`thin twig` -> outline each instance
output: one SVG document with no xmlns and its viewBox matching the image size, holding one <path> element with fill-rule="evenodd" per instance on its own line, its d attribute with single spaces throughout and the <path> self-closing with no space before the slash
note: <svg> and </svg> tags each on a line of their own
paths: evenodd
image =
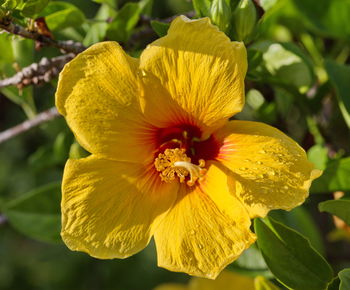
<svg viewBox="0 0 350 290">
<path fill-rule="evenodd" d="M 22 69 L 22 70 L 11 77 L 6 79 L 0 80 L 0 88 L 13 85 L 22 88 L 32 84 L 36 85 L 51 81 L 53 78 L 57 77 L 59 73 L 63 68 L 66 63 L 73 59 L 75 55 L 72 53 L 60 56 L 49 59 L 45 57 L 41 59 L 38 63 L 34 63 Z"/>
<path fill-rule="evenodd" d="M 35 31 L 28 30 L 24 27 L 14 23 L 10 20 L 1 19 L 3 20 L 0 23 L 0 28 L 6 31 L 11 34 L 19 35 L 25 38 L 32 39 L 39 42 L 42 46 L 51 46 L 63 50 L 68 53 L 72 53 L 77 54 L 81 52 L 87 48 L 82 44 L 71 40 L 65 41 L 57 41 L 43 35 Z"/>
<path fill-rule="evenodd" d="M 0 144 L 12 138 L 33 128 L 41 124 L 54 119 L 60 116 L 56 108 L 52 106 L 52 108 L 40 113 L 33 118 L 11 128 L 4 131 L 0 133 Z"/>
</svg>

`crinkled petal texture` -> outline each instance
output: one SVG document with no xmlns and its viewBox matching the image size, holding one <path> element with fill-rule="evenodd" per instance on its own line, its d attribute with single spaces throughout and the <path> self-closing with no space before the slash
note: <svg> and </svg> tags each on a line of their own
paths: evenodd
<svg viewBox="0 0 350 290">
<path fill-rule="evenodd" d="M 152 158 L 152 143 L 150 139 L 152 128 L 144 119 L 140 109 L 139 96 L 139 83 L 137 79 L 138 60 L 128 56 L 116 42 L 103 42 L 94 45 L 80 54 L 64 67 L 60 75 L 58 87 L 56 94 L 56 105 L 59 111 L 66 119 L 80 144 L 91 153 L 98 154 L 109 159 L 134 162 L 145 162 Z"/>
<path fill-rule="evenodd" d="M 223 142 L 218 158 L 223 167 L 228 169 L 226 172 L 229 177 L 230 188 L 242 200 L 249 212 L 251 218 L 258 217 L 264 217 L 271 209 L 282 209 L 289 210 L 301 204 L 308 195 L 309 190 L 312 180 L 320 176 L 322 172 L 314 168 L 314 165 L 308 161 L 305 151 L 294 141 L 280 131 L 268 125 L 261 123 L 245 121 L 231 121 L 227 125 L 216 132 L 216 137 Z"/>
<path fill-rule="evenodd" d="M 211 24 L 209 18 L 204 18 L 196 20 L 190 20 L 182 15 L 173 21 L 167 35 L 150 44 L 142 53 L 140 59 L 140 66 L 144 88 L 143 93 L 143 108 L 145 115 L 152 123 L 162 127 L 166 127 L 175 123 L 194 123 L 200 126 L 204 134 L 208 134 L 215 129 L 223 125 L 229 117 L 241 110 L 244 104 L 244 79 L 247 68 L 246 50 L 242 42 L 231 42 L 229 38 L 215 26 Z"/>
<path fill-rule="evenodd" d="M 207 173 L 205 180 L 193 189 L 183 186 L 178 193 L 177 200 L 155 231 L 155 239 L 158 257 L 158 265 L 173 271 L 185 272 L 192 275 L 210 278 L 215 278 L 223 268 L 234 260 L 255 241 L 255 235 L 249 231 L 250 223 L 248 212 L 237 198 L 228 190 L 227 177 L 215 164 L 211 164 Z"/>
<path fill-rule="evenodd" d="M 124 258 L 134 254 L 143 249 L 148 243 L 156 226 L 175 200 L 178 188 L 176 184 L 160 184 L 158 175 L 147 174 L 147 169 L 134 163 L 119 162 L 101 159 L 92 155 L 86 158 L 78 160 L 69 160 L 66 165 L 64 175 L 62 189 L 63 193 L 62 202 L 62 238 L 70 249 L 86 252 L 94 257 L 106 259 L 111 258 Z"/>
</svg>

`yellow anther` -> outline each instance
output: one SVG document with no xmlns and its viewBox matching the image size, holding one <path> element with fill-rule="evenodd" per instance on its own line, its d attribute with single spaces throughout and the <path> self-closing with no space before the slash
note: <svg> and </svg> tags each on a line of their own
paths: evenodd
<svg viewBox="0 0 350 290">
<path fill-rule="evenodd" d="M 206 171 L 204 168 L 206 162 L 202 159 L 199 160 L 199 165 L 192 164 L 190 159 L 185 153 L 185 149 L 174 148 L 176 149 L 167 149 L 162 153 L 159 154 L 154 163 L 156 170 L 160 172 L 160 176 L 163 181 L 168 182 L 173 181 L 177 176 L 182 184 L 189 175 L 189 179 L 186 184 L 192 187 L 199 178 L 199 180 L 205 175 Z"/>
</svg>

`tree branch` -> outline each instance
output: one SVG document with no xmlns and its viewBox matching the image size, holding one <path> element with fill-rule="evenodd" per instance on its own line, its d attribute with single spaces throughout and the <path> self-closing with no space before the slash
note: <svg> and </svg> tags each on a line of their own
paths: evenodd
<svg viewBox="0 0 350 290">
<path fill-rule="evenodd" d="M 0 144 L 8 140 L 37 126 L 41 124 L 54 119 L 60 116 L 56 108 L 52 106 L 52 108 L 45 111 L 37 115 L 32 119 L 26 121 L 18 125 L 6 130 L 2 132 L 0 132 Z"/>
<path fill-rule="evenodd" d="M 37 85 L 43 83 L 51 81 L 53 78 L 57 77 L 59 73 L 63 68 L 66 63 L 73 59 L 75 55 L 72 53 L 60 56 L 49 59 L 45 57 L 40 60 L 39 63 L 34 63 L 22 69 L 22 70 L 11 77 L 6 79 L 0 80 L 0 88 L 12 85 L 22 88 L 29 85 L 33 84 Z"/>
<path fill-rule="evenodd" d="M 7 19 L 1 19 L 0 24 L 0 28 L 8 32 L 9 33 L 21 36 L 25 38 L 32 39 L 38 42 L 44 46 L 51 46 L 63 50 L 68 53 L 72 53 L 77 54 L 81 52 L 87 48 L 82 44 L 71 40 L 65 41 L 57 41 L 43 35 L 35 31 L 29 31 L 24 27 L 14 23 Z"/>
</svg>

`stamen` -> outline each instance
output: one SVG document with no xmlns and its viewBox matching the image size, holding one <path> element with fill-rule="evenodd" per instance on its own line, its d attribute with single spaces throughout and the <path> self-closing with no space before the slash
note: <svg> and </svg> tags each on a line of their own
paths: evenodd
<svg viewBox="0 0 350 290">
<path fill-rule="evenodd" d="M 154 163 L 157 171 L 159 171 L 161 179 L 166 182 L 169 182 L 173 180 L 178 177 L 180 182 L 183 183 L 188 175 L 190 179 L 187 181 L 187 185 L 193 186 L 197 180 L 201 180 L 206 173 L 206 169 L 204 169 L 205 161 L 202 159 L 199 160 L 199 165 L 191 164 L 191 159 L 185 154 L 186 150 L 184 149 L 176 148 L 174 149 L 167 149 L 162 153 L 159 154 Z"/>
</svg>

